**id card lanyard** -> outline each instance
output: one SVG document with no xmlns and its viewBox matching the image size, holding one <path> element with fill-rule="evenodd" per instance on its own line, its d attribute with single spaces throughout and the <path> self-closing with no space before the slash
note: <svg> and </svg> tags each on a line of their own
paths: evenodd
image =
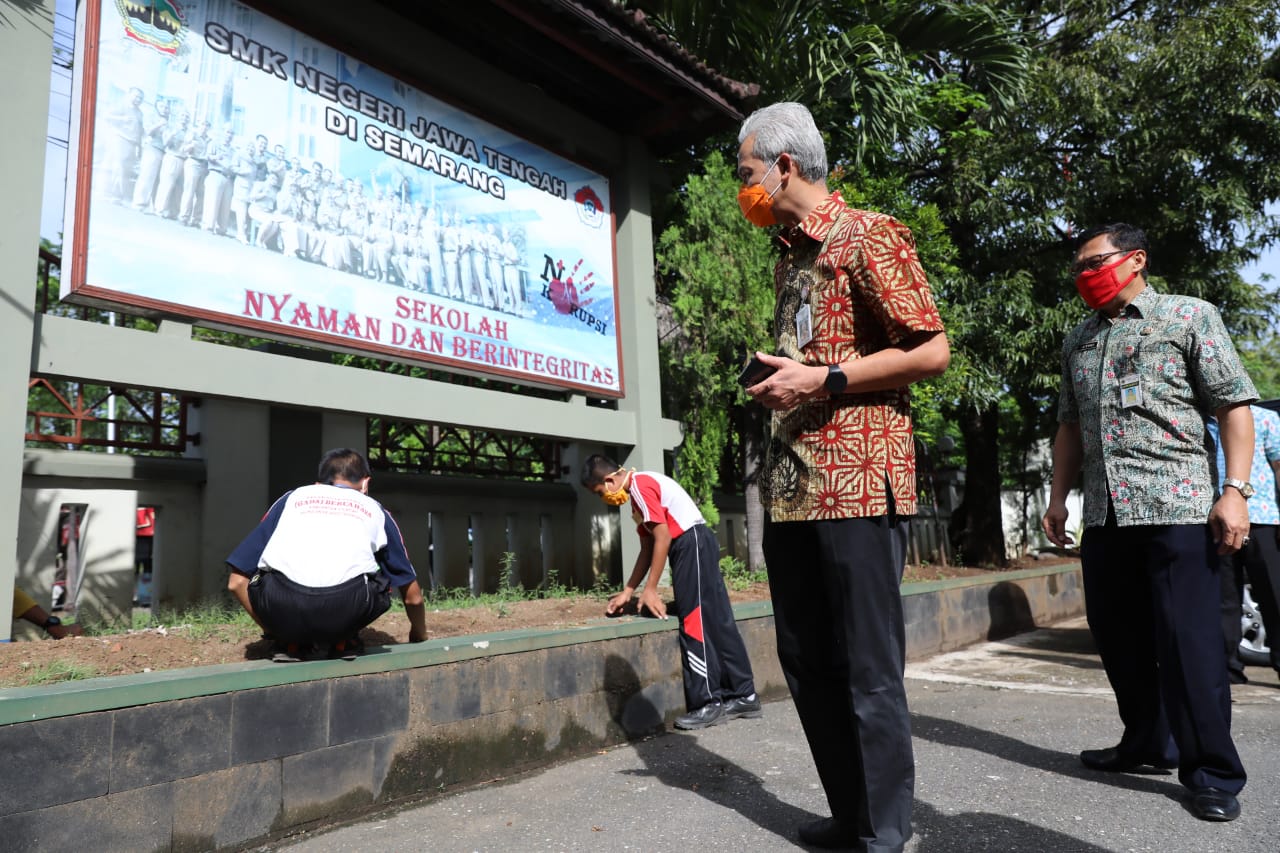
<svg viewBox="0 0 1280 853">
<path fill-rule="evenodd" d="M 812 309 L 810 301 L 811 293 L 810 287 L 807 280 L 800 289 L 801 305 L 795 316 L 797 348 L 803 350 L 813 339 Z M 829 243 L 839 223 L 848 211 L 842 211 L 833 222 L 817 253 L 816 258 L 821 258 L 826 252 Z"/>
<path fill-rule="evenodd" d="M 1129 373 L 1120 377 L 1119 391 L 1121 408 L 1126 409 L 1141 406 L 1143 401 L 1142 390 L 1139 376 L 1135 373 Z"/>
<path fill-rule="evenodd" d="M 1143 392 L 1137 364 L 1140 351 L 1139 347 L 1135 346 L 1132 353 L 1127 356 L 1128 371 L 1119 376 L 1118 384 L 1119 404 L 1121 409 L 1131 409 L 1143 405 Z M 1107 330 L 1103 348 L 1103 358 L 1105 359 L 1110 335 L 1115 325 Z"/>
</svg>

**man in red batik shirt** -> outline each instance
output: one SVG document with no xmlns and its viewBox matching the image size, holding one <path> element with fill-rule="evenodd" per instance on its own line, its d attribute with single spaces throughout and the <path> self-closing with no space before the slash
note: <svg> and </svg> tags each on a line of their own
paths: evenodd
<svg viewBox="0 0 1280 853">
<path fill-rule="evenodd" d="M 823 141 L 807 108 L 783 102 L 754 112 L 741 127 L 738 159 L 739 201 L 745 216 L 758 226 L 780 225 L 781 254 L 775 270 L 775 355 L 757 354 L 775 372 L 746 391 L 773 412 L 759 486 L 766 515 L 763 543 L 772 592 L 779 656 L 833 815 L 800 828 L 800 839 L 811 846 L 900 852 L 910 837 L 914 776 L 909 715 L 903 682 L 905 635 L 899 588 L 905 561 L 906 521 L 916 510 L 915 466 L 908 384 L 945 371 L 950 347 L 908 229 L 887 215 L 852 209 L 826 186 L 827 162 Z"/>
</svg>

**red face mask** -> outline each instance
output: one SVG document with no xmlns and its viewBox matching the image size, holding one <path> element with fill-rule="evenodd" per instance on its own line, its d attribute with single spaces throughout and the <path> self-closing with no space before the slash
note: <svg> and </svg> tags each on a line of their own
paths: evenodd
<svg viewBox="0 0 1280 853">
<path fill-rule="evenodd" d="M 1138 274 L 1137 270 L 1121 282 L 1116 272 L 1118 267 L 1134 255 L 1137 250 L 1133 250 L 1112 263 L 1095 270 L 1086 269 L 1079 273 L 1075 280 L 1078 292 L 1087 305 L 1097 311 L 1113 300 Z"/>
</svg>

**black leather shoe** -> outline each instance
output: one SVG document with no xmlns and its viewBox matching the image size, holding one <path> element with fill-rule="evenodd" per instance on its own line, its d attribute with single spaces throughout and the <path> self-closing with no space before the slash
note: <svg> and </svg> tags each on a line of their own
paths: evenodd
<svg viewBox="0 0 1280 853">
<path fill-rule="evenodd" d="M 1191 811 L 1198 818 L 1206 821 L 1223 822 L 1232 821 L 1240 815 L 1240 806 L 1236 796 L 1220 789 L 1209 787 L 1194 792 L 1191 801 Z"/>
<path fill-rule="evenodd" d="M 848 848 L 860 848 L 860 840 L 855 827 L 833 818 L 826 818 L 800 826 L 798 833 L 800 840 L 808 846 L 827 849 Z"/>
<path fill-rule="evenodd" d="M 697 730 L 727 721 L 724 711 L 725 707 L 723 703 L 713 701 L 695 710 L 677 718 L 674 723 L 675 727 L 682 730 Z"/>
<path fill-rule="evenodd" d="M 727 719 L 746 718 L 760 718 L 763 713 L 761 701 L 756 694 L 752 694 L 748 697 L 740 697 L 729 700 L 724 703 L 724 714 Z"/>
<path fill-rule="evenodd" d="M 1127 755 L 1120 753 L 1116 747 L 1096 750 L 1085 750 L 1080 753 L 1080 760 L 1087 767 L 1091 769 L 1106 772 L 1128 772 L 1139 768 L 1150 767 L 1163 770 L 1175 769 L 1178 764 L 1162 759 L 1153 759 Z"/>
</svg>

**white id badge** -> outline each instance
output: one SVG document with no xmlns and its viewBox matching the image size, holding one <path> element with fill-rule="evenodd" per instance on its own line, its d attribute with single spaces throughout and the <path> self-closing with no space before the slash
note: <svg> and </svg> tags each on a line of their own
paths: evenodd
<svg viewBox="0 0 1280 853">
<path fill-rule="evenodd" d="M 798 348 L 804 348 L 813 338 L 811 310 L 810 305 L 806 304 L 800 307 L 796 314 L 796 330 L 797 344 Z"/>
<path fill-rule="evenodd" d="M 1126 374 L 1120 378 L 1120 402 L 1122 408 L 1131 408 L 1142 405 L 1142 392 L 1139 377 L 1135 374 Z"/>
</svg>

